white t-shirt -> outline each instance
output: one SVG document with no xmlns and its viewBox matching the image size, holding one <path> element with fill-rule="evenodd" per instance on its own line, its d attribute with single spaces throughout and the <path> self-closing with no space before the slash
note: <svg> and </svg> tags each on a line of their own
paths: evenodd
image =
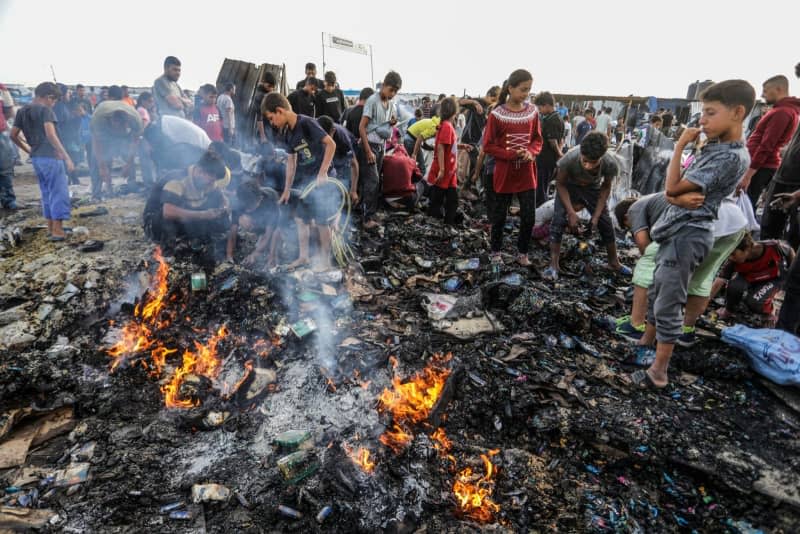
<svg viewBox="0 0 800 534">
<path fill-rule="evenodd" d="M 234 104 L 232 98 L 224 93 L 217 96 L 216 104 L 222 118 L 223 128 L 228 129 L 235 129 L 235 115 L 228 112 L 234 109 Z"/>
<path fill-rule="evenodd" d="M 609 127 L 611 122 L 611 116 L 607 114 L 602 114 L 597 117 L 595 131 L 603 133 L 607 133 Z"/>
<path fill-rule="evenodd" d="M 718 212 L 718 218 L 714 221 L 713 232 L 714 239 L 732 235 L 747 227 L 747 218 L 737 204 L 735 199 L 731 196 L 722 199 Z"/>
<path fill-rule="evenodd" d="M 172 143 L 181 143 L 191 145 L 206 150 L 211 143 L 210 139 L 204 130 L 190 121 L 171 115 L 166 115 L 161 118 L 161 127 L 163 135 L 167 137 Z"/>
</svg>

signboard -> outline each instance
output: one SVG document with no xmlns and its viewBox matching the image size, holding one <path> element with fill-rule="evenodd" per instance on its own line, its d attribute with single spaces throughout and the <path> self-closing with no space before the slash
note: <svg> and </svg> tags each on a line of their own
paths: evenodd
<svg viewBox="0 0 800 534">
<path fill-rule="evenodd" d="M 330 34 L 329 35 L 329 47 L 338 49 L 363 55 L 369 55 L 369 49 L 368 45 L 354 42 L 348 39 Z"/>
</svg>

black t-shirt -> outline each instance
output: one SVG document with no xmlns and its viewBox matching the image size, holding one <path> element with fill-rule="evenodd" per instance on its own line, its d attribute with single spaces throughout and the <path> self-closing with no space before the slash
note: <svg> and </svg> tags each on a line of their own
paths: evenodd
<svg viewBox="0 0 800 534">
<path fill-rule="evenodd" d="M 263 197 L 256 208 L 248 212 L 242 208 L 242 203 L 238 198 L 233 202 L 232 217 L 233 224 L 239 224 L 239 218 L 243 215 L 247 215 L 252 219 L 255 233 L 263 233 L 266 228 L 276 224 L 279 214 L 279 206 L 277 203 L 279 196 L 276 191 L 268 188 L 262 188 Z"/>
<path fill-rule="evenodd" d="M 47 138 L 45 132 L 45 123 L 49 122 L 57 126 L 58 120 L 52 108 L 36 103 L 32 103 L 22 108 L 17 114 L 15 122 L 23 132 L 28 143 L 31 148 L 31 157 L 43 157 L 56 158 L 57 154 L 56 150 L 51 144 Z"/>
<path fill-rule="evenodd" d="M 352 158 L 354 149 L 356 144 L 356 139 L 348 129 L 338 124 L 334 124 L 335 129 L 333 139 L 336 145 L 336 150 L 334 156 L 334 163 L 339 164 Z"/>
<path fill-rule="evenodd" d="M 776 183 L 787 185 L 795 185 L 800 186 L 800 127 L 795 132 L 783 156 L 782 162 L 774 177 Z"/>
<path fill-rule="evenodd" d="M 288 98 L 294 112 L 298 114 L 305 115 L 311 117 L 316 117 L 316 111 L 315 98 L 303 90 L 297 90 L 290 94 Z"/>
<path fill-rule="evenodd" d="M 557 153 L 548 140 L 560 141 L 564 136 L 564 124 L 558 112 L 554 112 L 540 116 L 541 132 L 543 139 L 543 144 L 541 152 L 537 157 L 537 164 L 543 167 L 551 168 L 555 166 L 557 159 Z"/>
<path fill-rule="evenodd" d="M 346 110 L 342 118 L 342 123 L 351 134 L 353 134 L 354 138 L 358 140 L 360 138 L 359 127 L 363 113 L 364 105 L 355 105 Z"/>
<path fill-rule="evenodd" d="M 304 87 L 306 83 L 306 78 L 304 78 L 296 83 L 296 90 L 301 91 Z M 317 84 L 318 90 L 322 90 L 324 86 L 323 85 L 323 81 L 318 78 L 317 79 Z"/>
<path fill-rule="evenodd" d="M 286 128 L 283 134 L 282 143 L 289 154 L 297 155 L 297 163 L 293 187 L 310 182 L 319 174 L 324 154 L 323 138 L 327 135 L 315 120 L 303 115 L 299 115 L 294 129 Z"/>
<path fill-rule="evenodd" d="M 318 117 L 324 115 L 331 117 L 335 123 L 339 123 L 345 108 L 345 102 L 343 92 L 336 88 L 332 94 L 324 90 L 316 92 L 316 112 Z"/>
</svg>

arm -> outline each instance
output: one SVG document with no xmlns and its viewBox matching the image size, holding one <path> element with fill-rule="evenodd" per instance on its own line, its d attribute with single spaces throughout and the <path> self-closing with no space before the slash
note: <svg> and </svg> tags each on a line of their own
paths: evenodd
<svg viewBox="0 0 800 534">
<path fill-rule="evenodd" d="M 21 131 L 19 127 L 13 126 L 11 133 L 11 138 L 14 143 L 22 150 L 30 156 L 31 150 L 29 145 L 20 139 L 20 135 Z"/>
<path fill-rule="evenodd" d="M 766 122 L 763 125 L 764 132 L 759 144 L 751 156 L 751 165 L 745 173 L 737 186 L 737 192 L 748 189 L 752 178 L 759 169 L 762 168 L 770 156 L 779 148 L 780 138 L 784 131 L 792 127 L 792 119 L 785 113 L 771 113 L 759 122 L 757 129 L 762 127 L 761 121 Z"/>
<path fill-rule="evenodd" d="M 527 151 L 529 152 L 532 157 L 532 161 L 541 152 L 543 145 L 543 140 L 538 114 L 534 119 L 529 143 Z"/>
<path fill-rule="evenodd" d="M 169 107 L 178 110 L 183 110 L 184 104 L 182 97 L 170 93 L 169 84 L 163 78 L 159 78 L 154 85 L 153 90 L 156 92 L 165 100 Z"/>
<path fill-rule="evenodd" d="M 668 196 L 678 196 L 688 192 L 699 191 L 701 188 L 697 185 L 681 177 L 681 157 L 684 149 L 690 142 L 694 142 L 698 137 L 701 130 L 698 128 L 686 128 L 675 146 L 673 155 L 668 166 L 665 184 L 665 191 Z"/>
<path fill-rule="evenodd" d="M 422 136 L 421 135 L 416 138 L 414 148 L 412 153 L 411 156 L 413 159 L 416 159 L 418 152 L 419 149 L 423 142 Z"/>
<path fill-rule="evenodd" d="M 635 233 L 633 237 L 636 244 L 641 254 L 644 254 L 645 250 L 651 242 L 649 233 L 649 229 L 642 229 Z"/>
<path fill-rule="evenodd" d="M 335 142 L 330 135 L 326 135 L 322 138 L 322 142 L 325 147 L 323 159 L 317 179 L 319 185 L 326 183 L 327 181 L 329 169 L 335 153 L 336 147 Z"/>
<path fill-rule="evenodd" d="M 666 194 L 666 198 L 669 203 L 683 208 L 692 210 L 697 209 L 703 204 L 705 198 L 704 194 L 698 191 L 695 191 L 672 197 Z"/>
<path fill-rule="evenodd" d="M 473 181 L 477 182 L 483 167 L 485 156 L 486 155 L 481 146 L 478 155 L 474 171 L 473 177 Z"/>
<path fill-rule="evenodd" d="M 291 188 L 296 170 L 296 154 L 293 153 L 288 155 L 286 162 L 286 169 L 284 190 L 279 200 L 279 204 L 284 204 L 288 203 Z"/>
<path fill-rule="evenodd" d="M 260 141 L 265 144 L 267 140 L 266 137 L 263 121 L 258 119 L 257 124 L 257 129 Z"/>
<path fill-rule="evenodd" d="M 355 155 L 352 157 L 351 164 L 352 173 L 351 182 L 350 195 L 352 203 L 356 203 L 358 199 L 359 168 L 358 161 Z"/>
<path fill-rule="evenodd" d="M 721 289 L 727 285 L 728 281 L 722 278 L 717 277 L 713 282 L 709 299 L 714 299 L 721 290 Z"/>
<path fill-rule="evenodd" d="M 445 168 L 445 154 L 444 145 L 440 143 L 436 148 L 436 157 L 438 162 L 439 168 L 438 174 L 435 180 L 436 185 L 444 178 Z"/>
<path fill-rule="evenodd" d="M 59 158 L 65 162 L 68 171 L 71 172 L 75 169 L 72 161 L 68 154 L 61 143 L 58 137 L 54 122 L 45 122 L 44 125 L 45 134 L 49 142 L 55 149 Z"/>
<path fill-rule="evenodd" d="M 606 176 L 603 182 L 595 209 L 591 219 L 591 223 L 593 227 L 597 226 L 600 217 L 606 208 L 608 199 L 610 195 L 613 178 L 614 177 Z"/>
<path fill-rule="evenodd" d="M 487 154 L 491 155 L 497 159 L 507 161 L 511 161 L 517 159 L 518 153 L 500 146 L 498 136 L 496 119 L 490 114 L 486 128 L 483 149 Z"/>
<path fill-rule="evenodd" d="M 233 221 L 229 231 L 226 247 L 226 261 L 233 262 L 233 256 L 237 239 L 238 227 L 238 221 Z"/>
<path fill-rule="evenodd" d="M 577 215 L 572 204 L 566 182 L 567 182 L 567 172 L 559 167 L 556 177 L 556 183 L 557 193 L 566 211 L 570 228 L 574 229 L 577 225 Z"/>
<path fill-rule="evenodd" d="M 370 117 L 363 115 L 359 124 L 359 130 L 360 138 L 366 159 L 369 164 L 375 163 L 376 159 L 374 154 L 372 151 L 368 141 L 366 128 L 370 121 Z"/>
<path fill-rule="evenodd" d="M 186 222 L 197 221 L 203 221 L 212 220 L 220 216 L 224 209 L 190 210 L 181 208 L 169 202 L 163 204 L 162 213 L 164 218 L 170 220 L 177 220 Z"/>
</svg>

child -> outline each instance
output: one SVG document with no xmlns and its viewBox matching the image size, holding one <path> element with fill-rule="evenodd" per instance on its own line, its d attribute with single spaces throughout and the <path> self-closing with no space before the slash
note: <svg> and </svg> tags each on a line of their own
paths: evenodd
<svg viewBox="0 0 800 534">
<path fill-rule="evenodd" d="M 430 186 L 430 202 L 427 215 L 442 218 L 442 206 L 444 202 L 444 218 L 445 224 L 454 225 L 458 203 L 456 162 L 458 145 L 454 123 L 459 107 L 455 98 L 451 97 L 442 101 L 439 111 L 441 122 L 436 132 L 434 158 L 427 181 Z"/>
<path fill-rule="evenodd" d="M 221 119 L 220 112 L 216 104 L 218 94 L 216 88 L 210 84 L 206 84 L 199 88 L 202 99 L 202 103 L 198 109 L 198 114 L 196 124 L 205 131 L 209 138 L 212 142 L 217 141 L 221 142 L 224 140 L 223 129 L 223 124 Z"/>
<path fill-rule="evenodd" d="M 62 242 L 67 238 L 63 228 L 63 221 L 69 219 L 71 206 L 69 194 L 67 173 L 72 173 L 74 169 L 73 162 L 58 138 L 55 125 L 57 121 L 53 108 L 61 95 L 57 86 L 50 82 L 43 82 L 36 87 L 34 101 L 18 112 L 11 134 L 12 139 L 17 146 L 30 155 L 39 183 L 41 194 L 44 217 L 47 221 L 49 240 L 53 242 Z M 24 133 L 27 144 L 20 139 L 20 132 Z"/>
<path fill-rule="evenodd" d="M 730 254 L 730 258 L 721 270 L 713 285 L 712 296 L 726 286 L 726 305 L 718 311 L 718 316 L 723 319 L 729 318 L 736 309 L 739 303 L 743 300 L 751 311 L 769 316 L 769 325 L 773 326 L 777 318 L 774 311 L 774 297 L 783 288 L 783 281 L 796 254 L 785 241 L 755 241 L 747 233 L 734 251 Z"/>
<path fill-rule="evenodd" d="M 575 145 L 579 145 L 582 141 L 595 127 L 594 110 L 588 107 L 584 112 L 584 117 L 582 121 L 575 126 Z"/>
<path fill-rule="evenodd" d="M 606 246 L 609 268 L 626 276 L 633 274 L 629 268 L 620 264 L 618 259 L 613 225 L 607 207 L 613 181 L 618 174 L 619 168 L 615 156 L 607 151 L 609 138 L 602 132 L 589 132 L 578 147 L 573 148 L 557 162 L 555 211 L 550 231 L 550 265 L 542 274 L 543 278 L 550 281 L 556 280 L 559 274 L 561 244 L 565 228 L 569 227 L 571 232 L 576 233 L 578 229 L 578 216 L 573 203 L 578 202 L 592 213 L 591 223 L 592 233 L 596 230 L 600 233 L 602 243 Z"/>
<path fill-rule="evenodd" d="M 535 220 L 536 184 L 536 169 L 534 161 L 541 150 L 543 144 L 536 107 L 528 101 L 533 79 L 528 71 L 520 69 L 511 73 L 500 94 L 497 105 L 489 115 L 484 135 L 483 148 L 485 153 L 495 158 L 493 185 L 495 200 L 491 231 L 491 253 L 493 262 L 501 262 L 500 252 L 503 242 L 503 234 L 508 210 L 515 194 L 519 200 L 521 222 L 517 246 L 518 250 L 517 261 L 520 265 L 529 266 L 528 249 Z"/>
<path fill-rule="evenodd" d="M 254 266 L 259 259 L 268 251 L 266 266 L 270 267 L 274 264 L 277 239 L 275 229 L 280 216 L 280 208 L 276 206 L 277 194 L 273 189 L 261 188 L 257 181 L 250 180 L 241 183 L 237 188 L 226 251 L 226 261 L 233 263 L 237 237 L 239 229 L 255 233 L 258 237 L 254 250 L 242 261 L 245 266 Z"/>
<path fill-rule="evenodd" d="M 754 105 L 756 91 L 744 80 L 728 80 L 710 86 L 702 95 L 703 111 L 700 121 L 703 131 L 712 142 L 708 142 L 690 168 L 682 176 L 680 170 L 682 154 L 687 145 L 697 139 L 701 132 L 701 128 L 686 128 L 676 144 L 667 172 L 664 191 L 672 198 L 695 190 L 705 195 L 703 203 L 698 209 L 689 209 L 674 205 L 670 205 L 650 230 L 651 238 L 659 244 L 653 283 L 648 293 L 648 311 L 646 331 L 639 343 L 644 345 L 657 341 L 655 362 L 646 370 L 641 370 L 631 375 L 631 382 L 640 387 L 665 388 L 669 382 L 667 371 L 676 340 L 680 335 L 690 276 L 713 247 L 713 222 L 723 199 L 732 193 L 749 164 L 749 156 L 742 142 L 743 121 Z"/>
<path fill-rule="evenodd" d="M 330 208 L 335 202 L 326 202 L 332 195 L 325 195 L 330 189 L 324 188 L 336 148 L 335 142 L 319 125 L 314 119 L 293 112 L 288 99 L 279 93 L 269 93 L 263 99 L 261 109 L 262 113 L 277 131 L 283 131 L 282 142 L 288 153 L 284 188 L 279 200 L 279 204 L 288 204 L 294 187 L 299 198 L 295 205 L 295 220 L 298 231 L 299 257 L 287 267 L 291 269 L 310 263 L 309 248 L 310 227 L 318 228 L 320 239 L 320 257 L 314 267 L 324 270 L 330 267 L 331 245 L 331 222 L 336 214 L 336 210 Z M 304 190 L 316 179 L 316 185 L 313 194 L 303 195 Z"/>
<path fill-rule="evenodd" d="M 373 219 L 378 207 L 380 196 L 380 174 L 386 141 L 392 136 L 394 126 L 397 122 L 393 99 L 401 88 L 402 80 L 398 73 L 390 71 L 385 77 L 379 92 L 369 97 L 364 104 L 363 112 L 359 125 L 359 137 L 361 145 L 359 152 L 359 160 L 361 192 L 360 196 L 362 200 L 364 215 L 363 225 L 365 229 L 375 228 L 379 223 Z"/>
<path fill-rule="evenodd" d="M 351 132 L 341 125 L 334 122 L 333 118 L 326 115 L 323 115 L 316 120 L 322 128 L 334 141 L 336 145 L 336 149 L 332 165 L 336 173 L 336 177 L 344 186 L 349 192 L 351 201 L 354 205 L 358 200 L 358 162 L 355 156 L 355 151 L 356 141 Z"/>
<path fill-rule="evenodd" d="M 316 92 L 316 117 L 328 116 L 336 123 L 340 123 L 342 115 L 345 109 L 345 101 L 343 92 L 337 88 L 337 79 L 334 72 L 329 71 L 324 74 L 324 80 L 323 89 Z"/>
</svg>

